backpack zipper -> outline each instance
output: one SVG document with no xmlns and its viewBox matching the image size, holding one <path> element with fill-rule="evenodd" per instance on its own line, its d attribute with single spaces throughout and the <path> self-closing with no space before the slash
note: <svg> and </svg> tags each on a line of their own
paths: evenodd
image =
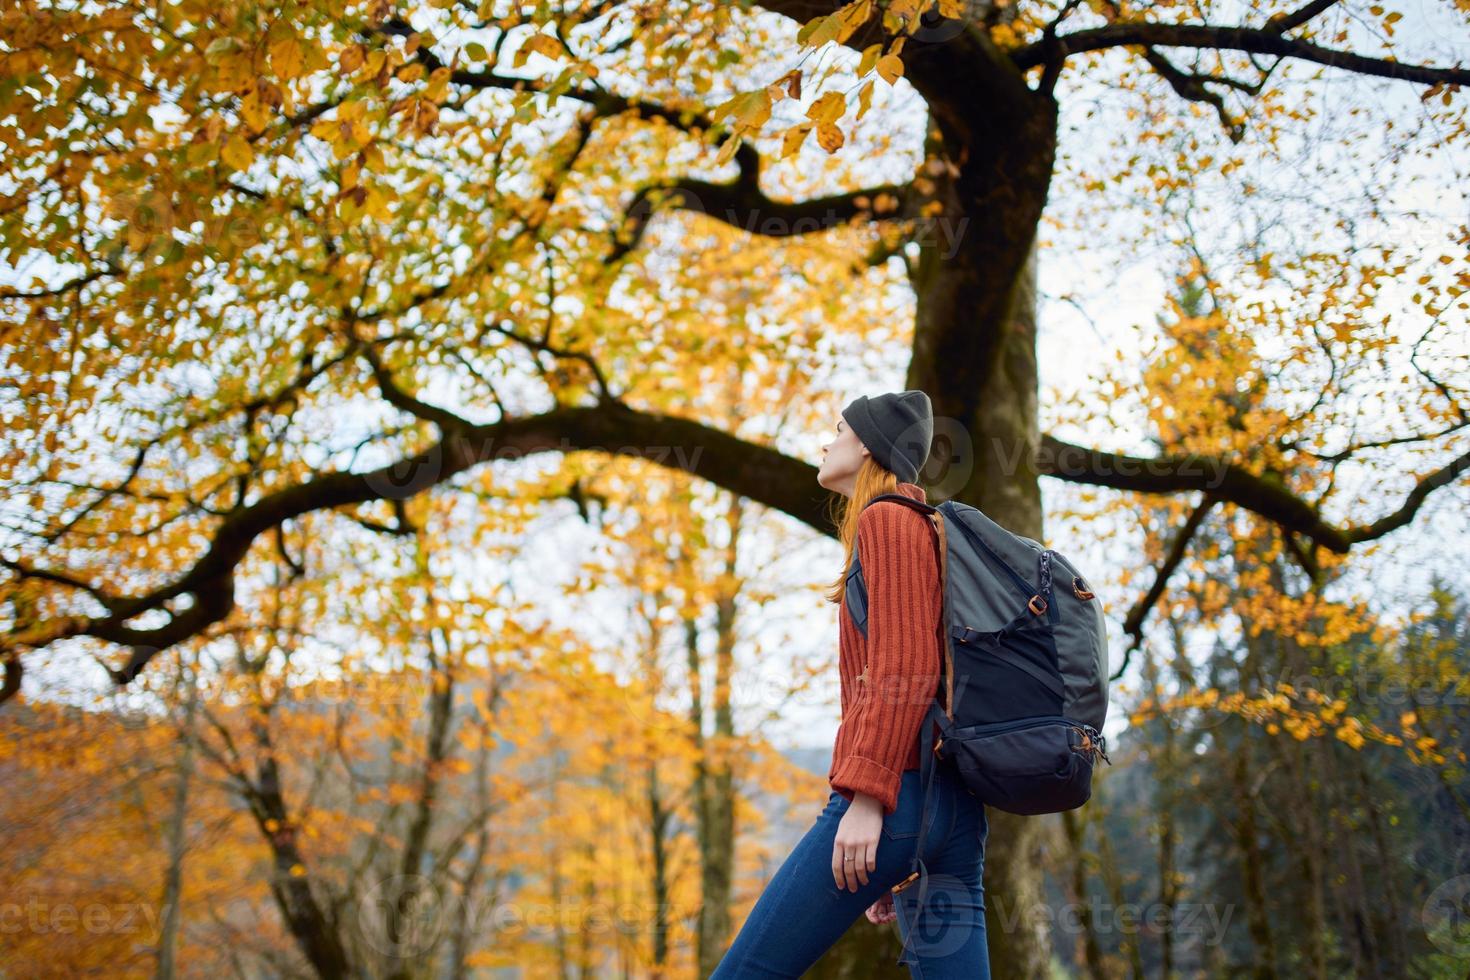
<svg viewBox="0 0 1470 980">
<path fill-rule="evenodd" d="M 995 734 L 1048 724 L 1062 723 L 1072 725 L 1076 724 L 1063 716 L 1056 716 L 1036 716 L 1020 719 L 1006 723 L 1002 722 L 990 723 L 1000 727 L 992 728 L 988 725 L 978 726 L 986 729 L 984 734 Z"/>
<path fill-rule="evenodd" d="M 1106 737 L 1093 726 L 1076 722 L 1063 716 L 1036 716 L 1016 720 L 1009 723 L 993 723 L 1000 727 L 974 726 L 987 728 L 983 734 L 988 735 L 997 734 L 1050 724 L 1061 723 L 1085 732 L 1094 744 L 1096 752 L 1111 766 L 1111 760 L 1105 749 Z"/>
</svg>

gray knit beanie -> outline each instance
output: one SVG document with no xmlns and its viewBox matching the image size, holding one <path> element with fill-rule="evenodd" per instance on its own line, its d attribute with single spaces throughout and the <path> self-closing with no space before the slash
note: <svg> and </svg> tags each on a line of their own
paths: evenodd
<svg viewBox="0 0 1470 980">
<path fill-rule="evenodd" d="M 845 407 L 841 414 L 878 463 L 894 473 L 900 481 L 914 483 L 929 454 L 933 437 L 933 418 L 930 398 L 921 390 L 913 389 L 895 393 L 885 393 L 875 397 L 859 396 Z"/>
</svg>

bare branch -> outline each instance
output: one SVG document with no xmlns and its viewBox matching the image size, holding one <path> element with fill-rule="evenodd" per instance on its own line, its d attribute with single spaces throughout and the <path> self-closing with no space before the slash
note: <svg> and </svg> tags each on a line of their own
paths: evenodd
<svg viewBox="0 0 1470 980">
<path fill-rule="evenodd" d="M 53 298 L 76 291 L 101 278 L 121 274 L 121 267 L 109 261 L 104 267 L 76 277 L 57 286 L 28 292 L 9 287 L 0 288 L 0 300 L 18 299 L 27 300 Z"/>
<path fill-rule="evenodd" d="M 1142 625 L 1149 611 L 1162 595 L 1170 578 L 1181 562 L 1193 538 L 1204 519 L 1219 500 L 1214 496 L 1207 493 L 1175 536 L 1149 590 L 1130 610 L 1125 619 L 1123 632 L 1133 638 L 1128 654 L 1140 646 L 1143 640 Z M 1126 666 L 1126 661 L 1119 669 L 1119 675 Z"/>
</svg>

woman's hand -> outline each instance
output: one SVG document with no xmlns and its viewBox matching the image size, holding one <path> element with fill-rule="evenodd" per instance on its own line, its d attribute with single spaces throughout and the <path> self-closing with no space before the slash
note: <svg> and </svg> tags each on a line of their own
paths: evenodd
<svg viewBox="0 0 1470 980">
<path fill-rule="evenodd" d="M 879 799 L 855 791 L 851 803 L 841 820 L 835 837 L 832 858 L 832 869 L 837 886 L 854 892 L 868 884 L 868 873 L 876 869 L 876 855 L 883 819 L 883 807 Z"/>
<path fill-rule="evenodd" d="M 868 908 L 865 914 L 868 920 L 876 924 L 883 924 L 893 922 L 896 918 L 896 911 L 894 905 L 894 895 L 890 890 Z"/>
</svg>

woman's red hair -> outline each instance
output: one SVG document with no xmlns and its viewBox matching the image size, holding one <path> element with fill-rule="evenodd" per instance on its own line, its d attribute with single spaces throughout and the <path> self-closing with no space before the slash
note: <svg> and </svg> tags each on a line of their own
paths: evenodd
<svg viewBox="0 0 1470 980">
<path fill-rule="evenodd" d="M 864 508 L 872 498 L 882 493 L 895 492 L 899 481 L 896 475 L 875 461 L 872 456 L 866 456 L 856 474 L 853 493 L 849 498 L 837 494 L 832 520 L 845 549 L 840 574 L 824 596 L 828 601 L 840 604 L 845 598 L 846 572 L 850 565 L 856 542 L 858 520 Z"/>
</svg>

